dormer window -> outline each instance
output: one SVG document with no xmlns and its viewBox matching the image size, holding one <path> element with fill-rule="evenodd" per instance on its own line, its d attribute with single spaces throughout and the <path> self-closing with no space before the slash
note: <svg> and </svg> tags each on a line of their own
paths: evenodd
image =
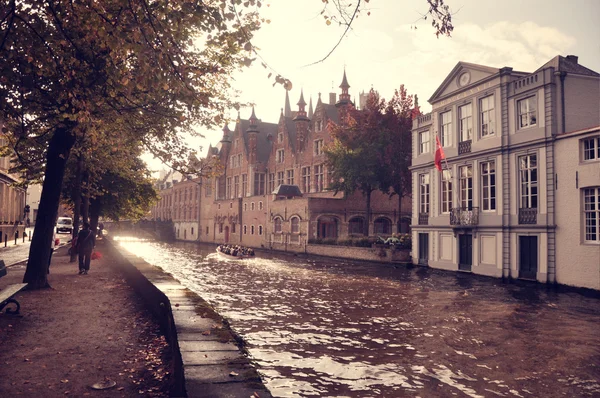
<svg viewBox="0 0 600 398">
<path fill-rule="evenodd" d="M 284 139 L 284 137 L 283 133 L 279 133 L 278 136 L 278 141 L 279 143 L 283 143 Z"/>
<path fill-rule="evenodd" d="M 323 121 L 321 120 L 317 120 L 316 122 L 315 131 L 320 132 L 318 131 L 322 131 L 323 127 Z"/>
<path fill-rule="evenodd" d="M 279 149 L 278 151 L 277 149 L 277 153 L 276 157 L 277 163 L 283 163 L 285 158 L 284 155 L 284 149 Z"/>
</svg>

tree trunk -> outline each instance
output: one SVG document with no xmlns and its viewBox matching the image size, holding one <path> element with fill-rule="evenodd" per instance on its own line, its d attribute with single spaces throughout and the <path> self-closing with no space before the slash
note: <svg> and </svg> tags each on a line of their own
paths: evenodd
<svg viewBox="0 0 600 398">
<path fill-rule="evenodd" d="M 77 162 L 75 179 L 75 183 L 72 192 L 72 200 L 74 204 L 73 225 L 72 239 L 76 238 L 79 231 L 79 223 L 81 211 L 81 188 L 83 172 L 83 168 L 84 162 L 83 155 L 78 155 Z M 77 254 L 73 249 L 70 256 L 70 263 L 74 263 L 77 259 Z"/>
<path fill-rule="evenodd" d="M 99 217 L 101 209 L 101 201 L 96 198 L 93 198 L 89 200 L 90 204 L 89 206 L 90 220 L 90 229 L 93 231 L 98 232 L 97 229 Z"/>
<path fill-rule="evenodd" d="M 365 236 L 369 236 L 370 223 L 371 219 L 371 195 L 372 191 L 368 189 L 365 193 L 366 197 L 366 222 L 364 228 L 364 234 Z"/>
<path fill-rule="evenodd" d="M 86 169 L 83 173 L 82 188 L 82 206 L 81 208 L 82 222 L 89 223 L 89 190 L 88 186 L 89 180 L 89 173 Z"/>
<path fill-rule="evenodd" d="M 76 138 L 72 133 L 72 124 L 56 130 L 49 143 L 45 174 L 36 222 L 23 283 L 28 283 L 28 289 L 37 289 L 50 287 L 47 277 L 49 259 L 55 223 L 57 218 L 63 179 L 66 163 Z"/>
<path fill-rule="evenodd" d="M 397 226 L 397 233 L 400 234 L 401 232 L 401 226 L 403 218 L 402 213 L 402 201 L 403 197 L 400 195 L 398 195 L 399 200 L 398 203 L 398 212 L 399 216 Z"/>
</svg>

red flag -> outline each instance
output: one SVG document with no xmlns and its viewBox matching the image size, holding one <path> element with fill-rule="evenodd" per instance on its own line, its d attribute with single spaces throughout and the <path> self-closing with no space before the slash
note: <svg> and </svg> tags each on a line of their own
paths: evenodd
<svg viewBox="0 0 600 398">
<path fill-rule="evenodd" d="M 441 163 L 442 159 L 445 159 L 445 155 L 439 139 L 438 135 L 436 135 L 436 149 L 434 161 L 435 167 L 439 170 L 437 171 L 442 171 L 442 167 Z"/>
</svg>

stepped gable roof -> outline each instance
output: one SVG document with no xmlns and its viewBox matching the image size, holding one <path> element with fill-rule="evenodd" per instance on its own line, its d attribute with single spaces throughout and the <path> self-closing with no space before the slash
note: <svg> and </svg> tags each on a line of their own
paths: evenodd
<svg viewBox="0 0 600 398">
<path fill-rule="evenodd" d="M 534 73 L 547 68 L 553 67 L 557 71 L 565 72 L 569 73 L 589 76 L 600 77 L 600 74 L 592 70 L 581 65 L 577 61 L 577 57 L 574 59 L 572 59 L 558 55 L 536 70 Z"/>
<path fill-rule="evenodd" d="M 280 184 L 282 185 L 277 186 L 275 190 L 271 193 L 278 196 L 295 197 L 299 197 L 303 196 L 298 186 L 296 185 L 290 185 Z"/>
<path fill-rule="evenodd" d="M 265 163 L 268 161 L 271 150 L 272 144 L 267 138 L 270 133 L 274 138 L 277 134 L 278 125 L 273 123 L 266 123 L 258 119 L 256 123 L 257 127 L 257 161 Z M 239 128 L 242 133 L 247 152 L 248 154 L 248 141 L 246 132 L 250 126 L 250 120 L 239 119 Z"/>
</svg>

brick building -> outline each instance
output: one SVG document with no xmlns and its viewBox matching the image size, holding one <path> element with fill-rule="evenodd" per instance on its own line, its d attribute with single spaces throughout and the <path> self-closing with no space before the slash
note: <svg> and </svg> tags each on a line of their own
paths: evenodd
<svg viewBox="0 0 600 398">
<path fill-rule="evenodd" d="M 9 172 L 11 165 L 9 156 L 0 157 L 0 227 L 1 239 L 4 240 L 5 234 L 9 240 L 14 239 L 15 231 L 21 235 L 24 229 L 25 221 L 26 189 L 13 185 L 20 182 L 20 177 Z M 8 144 L 7 139 L 3 137 L 0 131 L 0 148 Z M 3 126 L 0 121 L 0 128 Z"/>
<path fill-rule="evenodd" d="M 398 214 L 397 198 L 391 198 L 379 192 L 372 193 L 372 219 L 366 220 L 365 200 L 360 192 L 347 197 L 342 193 L 335 194 L 329 190 L 329 174 L 323 149 L 331 140 L 327 128 L 329 122 L 338 123 L 344 111 L 354 105 L 350 99 L 348 80 L 344 71 L 339 98 L 335 93 L 329 93 L 329 102 L 324 102 L 319 96 L 313 111 L 312 100 L 307 104 L 301 91 L 296 111 L 292 111 L 287 91 L 284 105 L 277 123 L 264 122 L 257 117 L 254 108 L 248 120 L 238 119 L 232 131 L 225 125 L 222 140 L 214 147 L 210 147 L 207 156 L 218 158 L 225 167 L 224 173 L 221 177 L 190 182 L 188 189 L 201 188 L 199 197 L 193 205 L 199 208 L 198 236 L 194 240 L 217 243 L 228 242 L 257 247 L 263 246 L 286 251 L 303 251 L 309 239 L 336 239 L 362 236 L 364 222 L 369 225 L 369 235 L 388 236 L 397 231 L 398 223 L 407 232 L 410 218 L 411 200 L 405 197 L 403 204 L 404 214 Z M 164 196 L 173 202 L 156 206 L 162 213 L 153 212 L 153 218 L 167 217 L 165 211 L 181 205 L 181 198 L 165 192 Z M 183 234 L 190 240 L 189 230 L 185 228 Z M 172 189 L 181 189 L 179 184 L 174 184 Z M 183 239 L 181 231 L 178 238 Z"/>
</svg>

